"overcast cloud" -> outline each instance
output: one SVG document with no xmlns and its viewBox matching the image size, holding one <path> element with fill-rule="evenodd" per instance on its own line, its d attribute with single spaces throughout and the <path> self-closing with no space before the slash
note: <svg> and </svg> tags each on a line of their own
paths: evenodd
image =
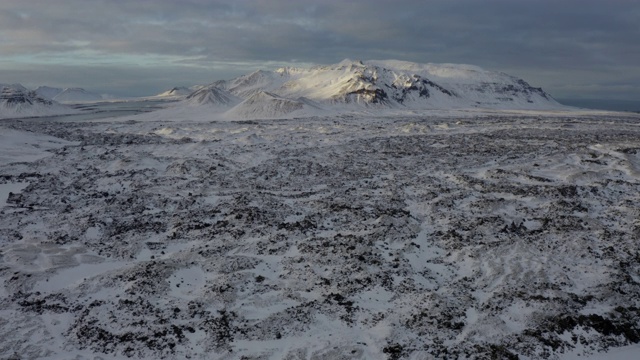
<svg viewBox="0 0 640 360">
<path fill-rule="evenodd" d="M 154 94 L 173 86 L 200 84 L 233 77 L 259 68 L 273 68 L 283 65 L 331 64 L 344 59 L 398 59 L 419 62 L 468 63 L 522 77 L 534 85 L 541 86 L 557 97 L 639 100 L 640 93 L 640 2 L 629 0 L 444 0 L 440 1 L 420 0 L 397 1 L 389 0 L 288 0 L 268 1 L 142 0 L 1 0 L 0 5 L 0 82 L 19 82 L 25 85 L 78 86 L 97 92 L 133 96 Z"/>
</svg>

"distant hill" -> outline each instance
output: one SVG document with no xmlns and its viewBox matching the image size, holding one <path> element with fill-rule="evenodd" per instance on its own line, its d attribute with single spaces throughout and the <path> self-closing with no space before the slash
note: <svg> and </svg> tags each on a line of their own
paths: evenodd
<svg viewBox="0 0 640 360">
<path fill-rule="evenodd" d="M 101 95 L 90 92 L 82 88 L 57 88 L 45 86 L 41 86 L 35 89 L 35 91 L 39 96 L 62 103 L 88 102 L 95 101 L 99 101 L 103 99 Z"/>
</svg>

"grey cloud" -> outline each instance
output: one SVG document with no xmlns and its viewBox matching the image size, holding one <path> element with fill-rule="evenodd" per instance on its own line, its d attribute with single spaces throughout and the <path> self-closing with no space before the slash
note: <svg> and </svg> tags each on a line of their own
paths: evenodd
<svg viewBox="0 0 640 360">
<path fill-rule="evenodd" d="M 88 66 L 82 67 L 59 65 L 34 65 L 27 68 L 20 68 L 8 70 L 0 70 L 0 79 L 4 79 L 11 84 L 19 82 L 28 87 L 34 88 L 40 85 L 67 87 L 79 86 L 96 93 L 127 96 L 144 96 L 153 95 L 169 89 L 174 86 L 190 86 L 196 84 L 206 84 L 222 78 L 237 76 L 247 71 L 245 67 L 242 71 L 231 68 L 222 68 L 218 70 L 208 70 L 204 75 L 201 69 L 192 67 L 160 66 L 147 67 L 135 66 Z M 36 79 L 27 82 L 23 79 Z"/>
<path fill-rule="evenodd" d="M 245 68 L 232 66 L 239 63 L 281 62 L 330 63 L 346 58 L 397 58 L 411 61 L 469 63 L 491 69 L 528 75 L 526 79 L 563 96 L 610 96 L 609 88 L 602 83 L 601 91 L 585 85 L 606 80 L 618 82 L 637 79 L 640 72 L 640 47 L 636 44 L 640 34 L 640 4 L 632 1 L 568 0 L 561 1 L 495 0 L 480 1 L 474 0 L 417 0 L 397 1 L 385 0 L 327 1 L 289 0 L 272 1 L 138 0 L 88 1 L 84 0 L 50 1 L 37 0 L 27 1 L 4 0 L 0 5 L 0 54 L 13 57 L 40 54 L 38 66 L 47 67 L 46 56 L 71 56 L 78 51 L 91 51 L 103 54 L 105 58 L 132 55 L 177 58 L 170 64 L 146 68 L 145 73 L 169 72 L 174 74 L 168 81 L 200 71 L 200 78 L 217 73 L 215 69 L 225 69 L 229 75 Z M 633 80 L 627 92 L 615 92 L 616 96 L 639 97 L 638 83 Z M 100 69 L 96 64 L 85 64 L 86 71 Z"/>
</svg>

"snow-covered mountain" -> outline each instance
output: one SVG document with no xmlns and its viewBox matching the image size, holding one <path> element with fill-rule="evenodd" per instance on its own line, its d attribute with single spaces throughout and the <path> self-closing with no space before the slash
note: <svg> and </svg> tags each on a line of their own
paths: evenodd
<svg viewBox="0 0 640 360">
<path fill-rule="evenodd" d="M 63 88 L 59 88 L 46 86 L 38 86 L 34 91 L 41 97 L 47 99 L 52 99 L 57 95 L 61 93 L 64 89 Z"/>
<path fill-rule="evenodd" d="M 54 100 L 61 103 L 87 102 L 94 101 L 98 101 L 103 99 L 103 96 L 95 93 L 90 92 L 82 88 L 58 88 L 46 86 L 40 86 L 33 91 L 42 98 Z"/>
<path fill-rule="evenodd" d="M 0 84 L 0 118 L 38 116 L 62 114 L 73 113 L 75 110 L 43 97 L 19 84 Z"/>
<path fill-rule="evenodd" d="M 386 111 L 483 108 L 488 109 L 534 109 L 541 110 L 565 108 L 540 88 L 533 87 L 523 80 L 500 72 L 484 70 L 476 66 L 449 64 L 421 64 L 395 60 L 375 61 L 359 61 L 345 60 L 337 64 L 307 68 L 284 67 L 273 71 L 260 70 L 229 80 L 219 80 L 204 88 L 217 93 L 226 92 L 244 100 L 226 113 L 219 113 L 223 117 L 269 118 L 290 117 L 294 112 L 309 115 L 361 111 Z M 194 101 L 185 101 L 187 105 L 194 105 Z"/>
<path fill-rule="evenodd" d="M 272 72 L 260 71 L 226 82 L 219 82 L 218 86 L 240 96 L 245 96 L 257 91 L 268 91 L 283 97 L 292 98 L 304 97 L 323 103 L 340 103 L 387 107 L 428 108 L 476 107 L 503 108 L 542 108 L 555 107 L 559 104 L 541 89 L 532 87 L 523 80 L 503 73 L 487 71 L 475 66 L 447 64 L 422 64 L 391 60 L 387 61 L 357 61 L 345 60 L 335 65 L 314 67 L 309 69 L 285 67 Z"/>
<path fill-rule="evenodd" d="M 88 91 L 82 88 L 66 88 L 52 98 L 54 100 L 63 103 L 84 102 L 97 101 L 102 100 L 102 96 Z"/>
</svg>

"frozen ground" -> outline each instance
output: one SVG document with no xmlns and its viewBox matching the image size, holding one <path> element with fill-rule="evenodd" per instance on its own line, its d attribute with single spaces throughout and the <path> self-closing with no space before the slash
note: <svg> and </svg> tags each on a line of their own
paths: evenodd
<svg viewBox="0 0 640 360">
<path fill-rule="evenodd" d="M 316 359 L 489 358 L 552 359 L 617 358 L 638 352 L 640 327 L 640 118 L 629 115 L 574 113 L 443 113 L 438 116 L 380 118 L 348 117 L 228 122 L 127 121 L 7 120 L 0 123 L 0 206 L 0 258 L 0 358 L 69 358 Z"/>
</svg>

